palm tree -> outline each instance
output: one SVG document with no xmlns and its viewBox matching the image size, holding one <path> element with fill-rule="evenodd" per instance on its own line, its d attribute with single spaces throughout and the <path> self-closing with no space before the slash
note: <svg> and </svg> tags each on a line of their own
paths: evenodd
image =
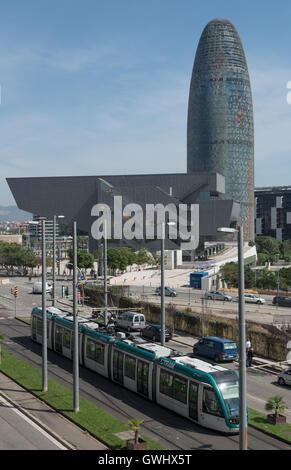
<svg viewBox="0 0 291 470">
<path fill-rule="evenodd" d="M 268 411 L 272 411 L 274 412 L 275 418 L 279 415 L 282 414 L 287 407 L 285 401 L 284 403 L 283 397 L 278 396 L 274 396 L 274 397 L 269 398 L 265 405 L 265 410 Z"/>
<path fill-rule="evenodd" d="M 143 420 L 132 419 L 128 421 L 128 426 L 135 432 L 135 436 L 134 441 L 135 439 L 135 444 L 138 444 L 138 440 L 139 438 L 138 434 L 140 427 L 140 425 L 145 421 Z"/>
</svg>

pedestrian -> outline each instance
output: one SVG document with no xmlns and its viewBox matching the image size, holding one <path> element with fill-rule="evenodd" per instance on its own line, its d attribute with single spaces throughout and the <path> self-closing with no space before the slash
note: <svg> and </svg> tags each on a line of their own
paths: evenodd
<svg viewBox="0 0 291 470">
<path fill-rule="evenodd" d="M 248 350 L 247 354 L 247 358 L 246 365 L 247 367 L 251 367 L 253 358 L 254 356 L 253 348 L 250 347 Z"/>
</svg>

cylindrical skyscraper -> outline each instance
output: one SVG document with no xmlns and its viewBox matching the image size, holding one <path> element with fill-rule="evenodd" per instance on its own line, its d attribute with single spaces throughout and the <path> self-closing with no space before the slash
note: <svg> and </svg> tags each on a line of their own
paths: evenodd
<svg viewBox="0 0 291 470">
<path fill-rule="evenodd" d="M 214 19 L 207 24 L 201 36 L 195 58 L 190 87 L 188 114 L 187 143 L 187 172 L 217 172 L 225 176 L 226 191 L 223 199 L 232 199 L 241 203 L 240 218 L 244 225 L 244 240 L 254 240 L 254 140 L 252 99 L 250 82 L 246 60 L 241 42 L 236 29 L 231 22 L 225 19 Z"/>
</svg>

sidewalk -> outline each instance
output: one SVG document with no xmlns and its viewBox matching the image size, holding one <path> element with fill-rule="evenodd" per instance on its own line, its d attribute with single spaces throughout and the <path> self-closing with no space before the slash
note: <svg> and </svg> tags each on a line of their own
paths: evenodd
<svg viewBox="0 0 291 470">
<path fill-rule="evenodd" d="M 36 397 L 31 394 L 0 372 L 0 393 L 9 401 L 12 406 L 19 409 L 27 416 L 34 421 L 47 432 L 64 445 L 69 450 L 106 450 L 107 447 L 77 426 L 58 413 Z"/>
</svg>

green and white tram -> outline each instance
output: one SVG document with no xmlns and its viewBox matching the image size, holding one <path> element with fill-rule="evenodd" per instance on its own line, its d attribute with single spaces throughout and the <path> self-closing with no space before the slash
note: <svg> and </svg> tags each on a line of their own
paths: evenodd
<svg viewBox="0 0 291 470">
<path fill-rule="evenodd" d="M 170 348 L 140 340 L 120 338 L 102 331 L 97 324 L 85 318 L 79 317 L 79 360 L 80 364 L 93 371 L 156 403 L 169 409 L 205 427 L 218 431 L 228 433 L 239 433 L 239 398 L 238 377 L 236 372 L 220 366 L 212 365 L 204 361 L 184 355 Z M 71 360 L 73 356 L 73 319 L 71 315 L 56 308 L 48 308 L 47 312 L 48 332 L 48 347 Z M 42 310 L 36 307 L 32 311 L 31 318 L 31 336 L 34 341 L 42 343 Z"/>
</svg>

